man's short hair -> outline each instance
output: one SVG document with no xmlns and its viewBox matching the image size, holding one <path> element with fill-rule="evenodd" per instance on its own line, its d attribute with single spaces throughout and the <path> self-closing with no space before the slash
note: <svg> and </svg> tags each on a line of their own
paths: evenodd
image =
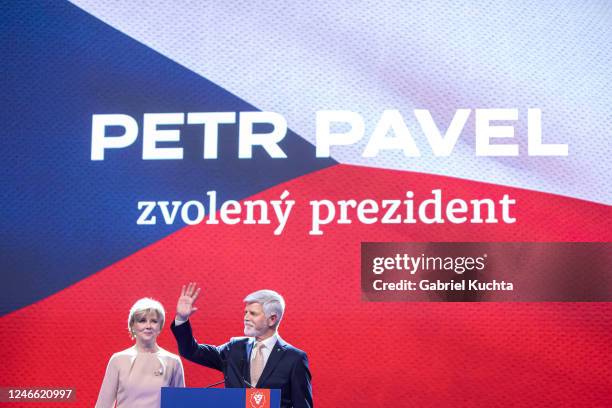
<svg viewBox="0 0 612 408">
<path fill-rule="evenodd" d="M 151 312 L 156 312 L 160 322 L 160 330 L 163 326 L 165 321 L 165 311 L 161 303 L 151 298 L 145 298 L 147 297 L 137 300 L 130 310 L 128 318 L 128 330 L 133 339 L 133 332 L 132 328 L 136 319 Z"/>
<path fill-rule="evenodd" d="M 280 294 L 273 290 L 263 289 L 264 290 L 259 290 L 250 294 L 244 298 L 244 303 L 258 303 L 262 305 L 266 318 L 270 318 L 273 314 L 277 316 L 276 328 L 279 325 L 284 313 L 285 307 L 285 302 L 283 298 Z"/>
</svg>

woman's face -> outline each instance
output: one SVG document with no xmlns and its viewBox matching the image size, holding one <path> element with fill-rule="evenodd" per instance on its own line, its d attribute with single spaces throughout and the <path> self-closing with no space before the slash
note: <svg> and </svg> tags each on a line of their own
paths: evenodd
<svg viewBox="0 0 612 408">
<path fill-rule="evenodd" d="M 132 329 L 136 341 L 142 344 L 154 344 L 161 330 L 161 322 L 156 311 L 151 311 L 147 312 L 143 311 L 135 314 Z"/>
</svg>

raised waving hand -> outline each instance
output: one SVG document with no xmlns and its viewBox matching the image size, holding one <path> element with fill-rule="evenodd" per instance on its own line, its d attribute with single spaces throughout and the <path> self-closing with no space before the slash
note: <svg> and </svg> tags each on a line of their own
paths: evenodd
<svg viewBox="0 0 612 408">
<path fill-rule="evenodd" d="M 187 286 L 183 285 L 180 296 L 177 303 L 177 309 L 176 314 L 179 319 L 183 320 L 187 320 L 198 308 L 194 306 L 195 302 L 197 299 L 202 288 L 198 288 L 196 282 L 190 282 Z"/>
</svg>

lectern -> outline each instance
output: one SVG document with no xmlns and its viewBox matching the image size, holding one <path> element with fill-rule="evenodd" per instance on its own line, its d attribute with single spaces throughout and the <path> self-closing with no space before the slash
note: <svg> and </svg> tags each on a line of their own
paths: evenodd
<svg viewBox="0 0 612 408">
<path fill-rule="evenodd" d="M 161 408 L 252 408 L 280 408 L 280 390 L 276 389 L 236 388 L 224 388 L 220 389 L 212 388 L 181 388 L 163 387 L 161 391 Z"/>
</svg>

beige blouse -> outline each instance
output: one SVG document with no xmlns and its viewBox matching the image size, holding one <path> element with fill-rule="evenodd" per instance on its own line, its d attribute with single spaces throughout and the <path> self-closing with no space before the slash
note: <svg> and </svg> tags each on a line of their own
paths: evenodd
<svg viewBox="0 0 612 408">
<path fill-rule="evenodd" d="M 134 345 L 133 347 L 114 354 L 110 358 L 95 407 L 100 408 L 113 408 L 116 402 L 116 408 L 159 408 L 161 401 L 161 387 L 185 387 L 183 368 L 180 357 L 160 348 L 156 353 L 140 353 Z"/>
</svg>

